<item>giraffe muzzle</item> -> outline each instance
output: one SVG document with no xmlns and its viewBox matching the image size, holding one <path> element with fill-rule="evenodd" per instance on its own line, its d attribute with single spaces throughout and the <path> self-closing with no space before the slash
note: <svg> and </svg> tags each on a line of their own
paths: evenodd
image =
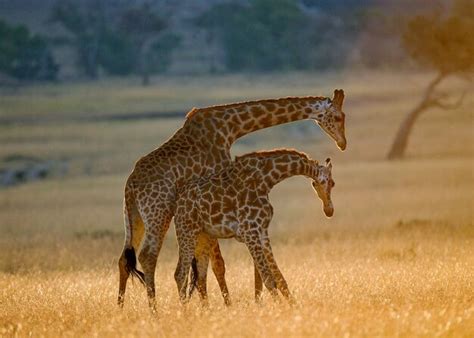
<svg viewBox="0 0 474 338">
<path fill-rule="evenodd" d="M 344 151 L 346 149 L 347 143 L 346 139 L 344 137 L 343 139 L 337 142 L 336 143 L 338 147 L 341 151 Z"/>
<path fill-rule="evenodd" d="M 330 204 L 326 206 L 326 204 L 323 209 L 325 214 L 328 218 L 332 217 L 334 213 L 334 209 L 332 203 L 330 203 Z"/>
</svg>

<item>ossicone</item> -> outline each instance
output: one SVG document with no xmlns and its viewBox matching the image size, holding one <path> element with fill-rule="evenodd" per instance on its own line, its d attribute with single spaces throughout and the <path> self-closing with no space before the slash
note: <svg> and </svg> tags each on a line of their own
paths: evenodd
<svg viewBox="0 0 474 338">
<path fill-rule="evenodd" d="M 334 92 L 332 101 L 335 106 L 340 109 L 342 109 L 343 102 L 344 98 L 344 91 L 341 89 L 335 89 Z"/>
<path fill-rule="evenodd" d="M 331 168 L 332 168 L 332 166 L 331 159 L 329 158 L 327 158 L 325 162 L 326 167 Z"/>
</svg>

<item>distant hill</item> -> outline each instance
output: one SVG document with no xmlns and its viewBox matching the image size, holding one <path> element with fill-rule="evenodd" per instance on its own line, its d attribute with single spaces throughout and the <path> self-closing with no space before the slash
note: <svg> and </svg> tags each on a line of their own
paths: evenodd
<svg viewBox="0 0 474 338">
<path fill-rule="evenodd" d="M 341 21 L 342 14 L 347 15 L 358 15 L 364 11 L 374 16 L 359 33 L 359 37 L 351 49 L 349 60 L 356 63 L 363 61 L 370 66 L 375 66 L 381 62 L 392 62 L 401 58 L 403 54 L 398 45 L 398 40 L 396 32 L 379 27 L 380 18 L 392 17 L 394 22 L 403 22 L 403 18 L 438 7 L 449 5 L 450 1 L 446 0 L 431 1 L 421 0 L 387 0 L 383 1 L 367 0 L 300 0 L 299 5 L 303 12 L 315 20 L 323 17 Z M 145 2 L 151 3 L 154 9 L 168 21 L 168 30 L 178 34 L 181 38 L 180 46 L 173 52 L 171 65 L 168 72 L 173 74 L 182 73 L 205 73 L 223 70 L 223 52 L 218 44 L 210 42 L 207 32 L 193 23 L 193 19 L 217 4 L 228 3 L 228 0 L 182 0 L 178 1 L 168 0 L 153 0 L 149 1 L 133 0 L 102 0 L 106 2 L 135 5 Z M 0 0 L 0 18 L 10 23 L 25 24 L 33 31 L 47 36 L 54 37 L 65 33 L 58 24 L 47 23 L 53 5 L 58 0 Z M 74 61 L 74 55 L 68 46 L 55 47 L 54 54 L 61 66 L 61 78 L 67 78 L 75 77 L 77 72 Z M 244 0 L 236 0 L 232 2 L 248 3 Z M 88 0 L 74 0 L 80 3 Z"/>
</svg>

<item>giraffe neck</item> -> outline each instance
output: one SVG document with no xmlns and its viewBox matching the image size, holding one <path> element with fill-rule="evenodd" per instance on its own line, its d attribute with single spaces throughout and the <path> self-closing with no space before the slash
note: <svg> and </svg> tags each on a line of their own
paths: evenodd
<svg viewBox="0 0 474 338">
<path fill-rule="evenodd" d="M 229 147 L 237 139 L 254 131 L 282 124 L 300 120 L 311 119 L 318 121 L 323 119 L 326 112 L 326 108 L 331 102 L 329 98 L 321 97 L 288 97 L 290 98 L 275 99 L 245 102 L 219 106 L 215 106 L 192 110 L 187 119 L 193 119 L 200 123 L 205 123 L 205 120 L 212 119 L 214 127 L 225 137 Z"/>
<path fill-rule="evenodd" d="M 275 150 L 275 151 L 252 153 L 236 159 L 237 163 L 243 163 L 242 168 L 249 165 L 252 169 L 253 173 L 249 174 L 249 170 L 244 170 L 246 176 L 255 178 L 259 177 L 258 181 L 261 181 L 262 187 L 269 193 L 273 186 L 290 177 L 300 175 L 313 179 L 317 179 L 318 169 L 316 164 L 306 154 L 298 152 L 294 150 Z"/>
</svg>

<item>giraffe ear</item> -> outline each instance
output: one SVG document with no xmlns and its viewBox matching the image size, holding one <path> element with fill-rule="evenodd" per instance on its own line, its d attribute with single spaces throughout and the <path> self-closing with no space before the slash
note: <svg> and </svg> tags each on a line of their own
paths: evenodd
<svg viewBox="0 0 474 338">
<path fill-rule="evenodd" d="M 327 166 L 330 170 L 332 167 L 331 159 L 329 158 L 327 158 L 325 162 L 326 168 Z"/>
<path fill-rule="evenodd" d="M 333 103 L 337 108 L 341 110 L 342 108 L 344 97 L 344 91 L 341 89 L 336 89 L 335 91 L 334 89 L 333 100 L 332 98 Z"/>
</svg>

